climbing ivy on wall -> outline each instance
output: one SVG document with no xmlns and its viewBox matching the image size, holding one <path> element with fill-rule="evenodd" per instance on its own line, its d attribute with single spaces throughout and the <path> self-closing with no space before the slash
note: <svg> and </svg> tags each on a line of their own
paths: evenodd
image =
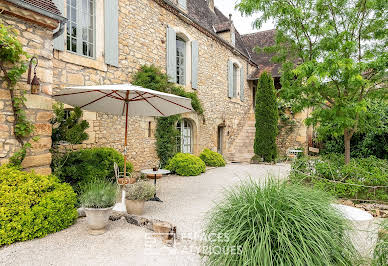
<svg viewBox="0 0 388 266">
<path fill-rule="evenodd" d="M 14 154 L 10 159 L 11 163 L 18 165 L 22 162 L 26 154 L 26 150 L 30 147 L 30 143 L 25 143 L 25 139 L 30 136 L 34 129 L 33 124 L 27 120 L 25 109 L 25 91 L 21 89 L 17 89 L 15 86 L 27 69 L 27 65 L 26 63 L 29 56 L 23 49 L 23 48 L 17 37 L 16 31 L 10 27 L 0 24 L 0 69 L 2 73 L 2 80 L 7 83 L 7 88 L 9 89 L 14 117 L 14 134 L 22 149 Z"/>
<path fill-rule="evenodd" d="M 160 69 L 153 65 L 149 66 L 143 65 L 139 71 L 134 74 L 132 83 L 135 85 L 150 89 L 173 94 L 180 96 L 189 98 L 192 100 L 191 104 L 196 113 L 202 115 L 204 111 L 197 95 L 195 92 L 186 92 L 183 88 L 172 83 L 168 82 L 168 76 L 161 71 Z M 176 142 L 180 132 L 175 128 L 176 122 L 180 120 L 181 116 L 179 115 L 173 115 L 175 116 L 163 117 L 158 118 L 155 137 L 157 138 L 156 147 L 157 153 L 161 163 L 162 167 L 166 165 L 171 158 L 176 154 Z"/>
</svg>

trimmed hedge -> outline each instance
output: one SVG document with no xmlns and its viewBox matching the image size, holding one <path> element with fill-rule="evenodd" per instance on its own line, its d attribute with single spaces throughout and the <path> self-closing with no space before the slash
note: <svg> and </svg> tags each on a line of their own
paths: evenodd
<svg viewBox="0 0 388 266">
<path fill-rule="evenodd" d="M 19 241 L 24 241 L 36 238 L 40 238 L 52 233 L 62 230 L 70 226 L 78 216 L 75 206 L 77 201 L 75 193 L 69 184 L 60 183 L 57 177 L 52 175 L 44 176 L 21 171 L 11 166 L 4 165 L 0 167 L 0 245 L 7 245 Z"/>
<path fill-rule="evenodd" d="M 379 159 L 373 156 L 366 158 L 352 158 L 349 164 L 345 165 L 343 155 L 339 154 L 332 154 L 329 156 L 324 156 L 320 158 L 315 158 L 303 157 L 296 160 L 293 164 L 290 179 L 294 183 L 298 183 L 302 182 L 328 192 L 337 197 L 343 198 L 371 200 L 388 201 L 388 167 L 388 161 L 383 159 Z M 371 187 L 377 187 L 375 189 Z"/>
<path fill-rule="evenodd" d="M 198 157 L 191 154 L 177 153 L 169 162 L 169 163 L 166 168 L 174 173 L 175 173 L 182 176 L 197 176 L 206 171 L 206 166 L 204 162 Z"/>
<path fill-rule="evenodd" d="M 96 179 L 112 181 L 112 183 L 115 179 L 114 168 L 114 161 L 118 164 L 120 171 L 123 171 L 124 165 L 124 156 L 113 148 L 92 148 L 90 149 L 84 149 L 67 153 L 53 160 L 53 167 L 54 174 L 58 176 L 60 180 L 69 183 L 79 195 L 81 193 L 82 187 Z M 127 162 L 127 173 L 133 172 L 133 165 L 129 162 Z"/>
<path fill-rule="evenodd" d="M 217 167 L 222 167 L 226 165 L 226 163 L 222 155 L 209 149 L 204 149 L 202 153 L 201 153 L 199 157 L 206 165 L 206 166 Z"/>
</svg>

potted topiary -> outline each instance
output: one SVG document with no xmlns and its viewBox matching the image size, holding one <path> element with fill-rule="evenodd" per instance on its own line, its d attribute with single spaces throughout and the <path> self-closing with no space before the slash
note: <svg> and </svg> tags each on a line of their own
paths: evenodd
<svg viewBox="0 0 388 266">
<path fill-rule="evenodd" d="M 145 201 L 149 200 L 155 196 L 156 190 L 155 186 L 151 183 L 145 181 L 141 181 L 134 184 L 126 186 L 126 206 L 128 214 L 132 214 L 141 215 L 144 213 L 144 205 Z"/>
<path fill-rule="evenodd" d="M 110 214 L 113 207 L 116 202 L 117 189 L 117 185 L 109 182 L 105 180 L 95 180 L 83 188 L 83 192 L 80 197 L 80 201 L 82 206 L 84 207 L 87 219 L 88 227 L 91 231 L 89 232 L 92 234 L 101 234 L 105 232 L 106 227 L 108 223 Z"/>
</svg>

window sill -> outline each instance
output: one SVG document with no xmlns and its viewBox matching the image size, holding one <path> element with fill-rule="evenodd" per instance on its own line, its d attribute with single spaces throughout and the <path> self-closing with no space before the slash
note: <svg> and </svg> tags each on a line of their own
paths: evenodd
<svg viewBox="0 0 388 266">
<path fill-rule="evenodd" d="M 54 57 L 59 60 L 77 65 L 102 71 L 107 71 L 107 66 L 104 62 L 99 60 L 99 58 L 95 59 L 90 58 L 64 51 L 65 52 L 54 50 Z"/>
<path fill-rule="evenodd" d="M 239 104 L 243 104 L 242 103 L 239 96 L 235 96 L 237 97 L 229 98 L 231 102 Z"/>
</svg>

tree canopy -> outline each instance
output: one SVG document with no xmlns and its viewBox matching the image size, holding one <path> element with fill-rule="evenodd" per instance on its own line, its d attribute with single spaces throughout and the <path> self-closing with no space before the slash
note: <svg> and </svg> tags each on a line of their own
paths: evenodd
<svg viewBox="0 0 388 266">
<path fill-rule="evenodd" d="M 275 23 L 276 31 L 276 45 L 263 49 L 267 52 L 274 53 L 273 62 L 282 63 L 282 71 L 280 96 L 290 102 L 294 111 L 299 111 L 306 108 L 312 108 L 311 116 L 306 120 L 306 124 L 317 126 L 318 133 L 322 136 L 329 134 L 335 136 L 344 135 L 346 163 L 350 158 L 350 138 L 357 132 L 367 131 L 370 127 L 382 121 L 377 117 L 373 117 L 368 111 L 367 104 L 369 99 L 388 99 L 387 88 L 387 70 L 388 62 L 387 41 L 388 2 L 383 0 L 242 0 L 236 7 L 244 14 L 262 13 L 261 17 L 257 18 L 255 26 L 259 28 L 264 22 L 271 20 Z"/>
</svg>

